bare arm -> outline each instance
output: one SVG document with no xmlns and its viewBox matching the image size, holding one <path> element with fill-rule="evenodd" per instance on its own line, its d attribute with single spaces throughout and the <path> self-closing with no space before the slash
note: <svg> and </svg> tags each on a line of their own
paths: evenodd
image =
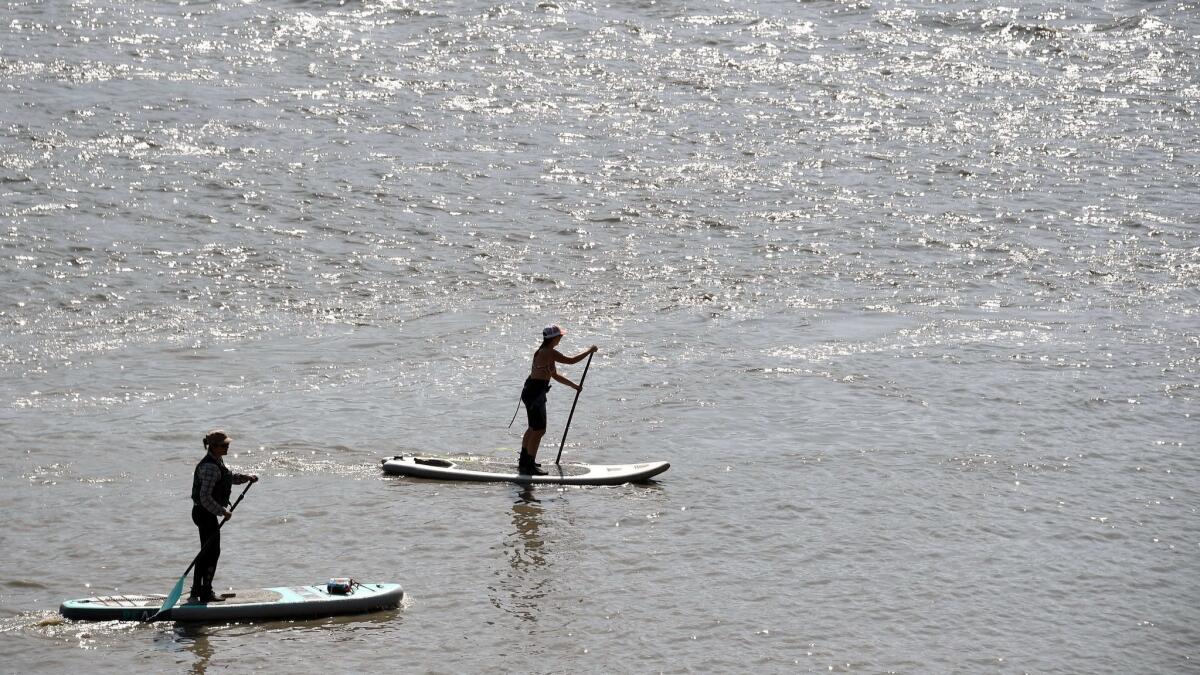
<svg viewBox="0 0 1200 675">
<path fill-rule="evenodd" d="M 597 351 L 597 347 L 593 345 L 591 348 L 571 357 L 566 356 L 553 349 L 553 358 L 556 363 L 575 364 Z M 581 391 L 581 387 L 555 371 L 552 375 L 553 379 L 577 391 Z"/>
<path fill-rule="evenodd" d="M 552 374 L 552 378 L 561 383 L 577 391 L 581 391 L 581 387 L 565 377 L 557 373 Z"/>
<path fill-rule="evenodd" d="M 579 362 L 591 354 L 598 351 L 598 347 L 594 345 L 588 349 L 572 357 L 568 357 L 553 349 L 553 355 L 556 362 L 568 364 L 574 364 Z"/>
</svg>

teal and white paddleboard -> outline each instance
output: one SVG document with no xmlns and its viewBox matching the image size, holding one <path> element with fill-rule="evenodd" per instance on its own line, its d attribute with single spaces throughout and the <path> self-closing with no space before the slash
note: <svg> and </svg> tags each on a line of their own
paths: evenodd
<svg viewBox="0 0 1200 675">
<path fill-rule="evenodd" d="M 231 591 L 223 594 L 224 601 L 192 604 L 182 600 L 157 619 L 187 622 L 219 622 L 306 619 L 370 612 L 397 607 L 404 596 L 401 584 L 392 583 L 376 584 L 354 584 L 349 593 L 342 594 L 330 593 L 325 586 L 300 586 Z M 167 595 L 113 595 L 65 601 L 60 607 L 60 614 L 69 619 L 104 621 L 118 620 L 139 621 L 156 615 Z"/>
<path fill-rule="evenodd" d="M 521 483 L 575 485 L 617 485 L 632 482 L 644 482 L 670 468 L 670 464 L 664 461 L 615 465 L 597 465 L 577 463 L 554 464 L 547 462 L 542 467 L 549 475 L 532 475 L 519 472 L 515 463 L 477 457 L 463 458 L 449 458 L 410 456 L 396 456 L 382 459 L 383 470 L 390 474 L 433 479 L 463 481 L 504 481 Z"/>
</svg>

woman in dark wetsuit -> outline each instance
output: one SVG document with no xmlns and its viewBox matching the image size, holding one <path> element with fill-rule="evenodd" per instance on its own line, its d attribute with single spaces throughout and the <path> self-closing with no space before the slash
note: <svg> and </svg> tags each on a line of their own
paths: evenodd
<svg viewBox="0 0 1200 675">
<path fill-rule="evenodd" d="M 523 387 L 521 398 L 526 408 L 528 417 L 528 428 L 523 437 L 518 467 L 521 473 L 536 475 L 546 474 L 535 461 L 539 446 L 547 426 L 546 409 L 546 395 L 550 387 L 550 380 L 554 379 L 578 391 L 581 387 L 556 372 L 556 363 L 575 364 L 599 349 L 595 345 L 573 357 L 564 356 L 556 348 L 565 332 L 558 326 L 552 325 L 543 329 L 543 342 L 534 355 L 530 374 Z"/>
<path fill-rule="evenodd" d="M 258 481 L 257 475 L 233 472 L 224 464 L 223 457 L 227 455 L 232 439 L 223 431 L 217 430 L 209 433 L 202 439 L 207 454 L 195 467 L 191 497 L 193 502 L 192 518 L 198 529 L 202 549 L 195 562 L 195 576 L 188 603 L 206 603 L 220 601 L 225 599 L 215 594 L 212 586 L 216 568 L 221 554 L 220 528 L 222 523 L 232 518 L 232 510 L 229 505 L 232 485 Z"/>
</svg>

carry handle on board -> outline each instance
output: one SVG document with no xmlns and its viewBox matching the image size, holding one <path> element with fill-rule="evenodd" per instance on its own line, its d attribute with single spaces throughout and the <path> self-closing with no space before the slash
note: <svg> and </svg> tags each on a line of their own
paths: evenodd
<svg viewBox="0 0 1200 675">
<path fill-rule="evenodd" d="M 155 621 L 165 612 L 169 611 L 179 599 L 182 593 L 183 586 L 187 577 L 210 544 L 219 536 L 219 531 L 228 520 L 223 520 L 218 526 L 218 530 L 203 544 L 200 551 L 179 579 L 159 610 L 144 620 L 148 622 Z M 256 481 L 250 481 L 229 510 L 231 515 L 245 496 L 249 489 Z"/>
<path fill-rule="evenodd" d="M 561 456 L 574 411 L 584 384 L 590 363 L 595 352 L 591 352 L 585 365 L 585 369 L 580 379 L 579 388 L 576 393 L 564 432 L 561 440 L 558 454 L 556 458 L 556 466 L 560 463 Z"/>
</svg>

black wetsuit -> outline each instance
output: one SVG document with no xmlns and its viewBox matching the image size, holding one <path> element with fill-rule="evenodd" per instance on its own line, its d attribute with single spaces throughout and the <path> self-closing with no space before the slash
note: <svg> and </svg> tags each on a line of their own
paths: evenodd
<svg viewBox="0 0 1200 675">
<path fill-rule="evenodd" d="M 207 489 L 214 503 L 228 509 L 234 476 L 230 470 L 210 454 L 206 455 L 197 465 L 194 474 L 192 493 L 193 506 L 192 519 L 198 528 L 200 541 L 203 549 L 196 561 L 195 574 L 191 595 L 200 597 L 213 595 L 212 584 L 221 551 L 220 542 L 220 518 L 202 505 L 202 491 Z M 220 478 L 211 485 L 204 485 L 201 476 L 201 470 L 207 463 L 216 466 L 220 472 Z"/>
</svg>

